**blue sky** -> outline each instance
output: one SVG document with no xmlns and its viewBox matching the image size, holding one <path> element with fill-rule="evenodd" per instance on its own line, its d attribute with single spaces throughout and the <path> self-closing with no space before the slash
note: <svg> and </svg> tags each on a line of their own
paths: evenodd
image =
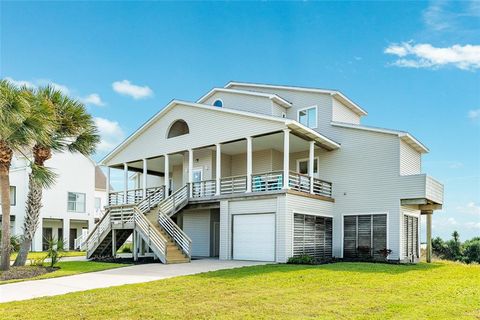
<svg viewBox="0 0 480 320">
<path fill-rule="evenodd" d="M 97 160 L 172 99 L 195 100 L 214 86 L 222 86 L 231 80 L 339 89 L 369 112 L 364 124 L 409 131 L 432 150 L 423 158 L 423 170 L 445 183 L 445 203 L 444 211 L 434 215 L 434 234 L 447 238 L 456 228 L 464 239 L 480 233 L 480 2 L 406 2 L 250 3 L 71 2 L 15 2 L 1 1 L 0 75 L 35 86 L 53 82 L 71 95 L 83 100 L 97 120 L 103 139 Z"/>
</svg>

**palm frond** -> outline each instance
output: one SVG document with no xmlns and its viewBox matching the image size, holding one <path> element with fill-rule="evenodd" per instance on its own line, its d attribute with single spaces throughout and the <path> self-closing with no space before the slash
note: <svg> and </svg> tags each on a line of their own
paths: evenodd
<svg viewBox="0 0 480 320">
<path fill-rule="evenodd" d="M 37 165 L 33 163 L 31 163 L 31 167 L 32 171 L 31 173 L 33 181 L 38 184 L 45 189 L 50 188 L 54 185 L 56 180 L 58 176 L 58 174 L 54 172 L 51 168 L 46 167 Z"/>
</svg>

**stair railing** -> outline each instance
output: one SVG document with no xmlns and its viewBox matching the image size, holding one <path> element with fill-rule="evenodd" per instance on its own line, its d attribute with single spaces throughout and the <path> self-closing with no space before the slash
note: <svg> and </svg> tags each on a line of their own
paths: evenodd
<svg viewBox="0 0 480 320">
<path fill-rule="evenodd" d="M 172 216 L 182 208 L 188 203 L 189 195 L 189 185 L 187 184 L 173 193 L 158 204 L 159 210 L 168 216 Z"/>
<path fill-rule="evenodd" d="M 159 223 L 167 233 L 178 245 L 187 256 L 191 259 L 191 247 L 192 241 L 185 233 L 168 215 L 159 210 L 158 221 Z"/>
<path fill-rule="evenodd" d="M 146 239 L 145 239 L 150 248 L 152 248 L 163 263 L 166 263 L 167 247 L 167 240 L 160 234 L 152 223 L 146 218 L 144 214 L 140 212 L 138 208 L 134 208 L 134 219 L 136 227 L 142 232 Z"/>
<path fill-rule="evenodd" d="M 109 209 L 107 211 L 89 235 L 84 243 L 84 248 L 81 248 L 87 251 L 87 256 L 89 255 L 89 251 L 95 248 L 96 248 L 102 237 L 102 234 L 107 230 L 111 228 L 110 213 Z"/>
<path fill-rule="evenodd" d="M 156 187 L 158 188 L 148 190 L 148 196 L 136 205 L 140 212 L 144 214 L 146 213 L 159 204 L 165 197 L 165 186 L 160 186 L 162 187 Z"/>
</svg>

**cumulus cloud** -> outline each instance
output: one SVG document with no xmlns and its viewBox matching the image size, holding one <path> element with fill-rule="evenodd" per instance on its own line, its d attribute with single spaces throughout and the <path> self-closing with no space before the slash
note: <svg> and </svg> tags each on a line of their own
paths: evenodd
<svg viewBox="0 0 480 320">
<path fill-rule="evenodd" d="M 121 80 L 123 81 L 116 81 L 112 83 L 112 87 L 114 91 L 120 94 L 129 96 L 137 100 L 140 99 L 147 98 L 153 96 L 153 91 L 147 86 L 140 86 L 132 84 L 130 81 L 126 80 Z"/>
<path fill-rule="evenodd" d="M 480 204 L 476 203 L 472 201 L 463 206 L 458 206 L 456 209 L 458 213 L 463 214 L 468 214 L 475 215 L 480 217 Z"/>
<path fill-rule="evenodd" d="M 392 44 L 385 49 L 384 53 L 397 56 L 399 58 L 392 64 L 399 67 L 416 68 L 430 68 L 434 69 L 447 66 L 452 66 L 464 70 L 474 70 L 480 68 L 480 45 L 472 45 L 468 44 L 463 46 L 458 44 L 448 47 L 435 47 L 427 43 L 414 44 L 413 42 L 404 42 L 400 44 Z"/>
<path fill-rule="evenodd" d="M 88 105 L 103 106 L 105 105 L 105 102 L 101 99 L 100 95 L 96 93 L 91 93 L 93 94 L 88 95 L 85 97 L 81 98 L 81 100 L 84 104 Z"/>
<path fill-rule="evenodd" d="M 5 80 L 9 81 L 9 82 L 18 87 L 22 87 L 24 86 L 32 89 L 37 87 L 36 86 L 33 82 L 22 80 L 16 80 L 10 77 L 6 77 Z"/>
<path fill-rule="evenodd" d="M 124 140 L 125 136 L 123 131 L 120 126 L 118 122 L 99 117 L 95 117 L 94 120 L 99 132 L 101 140 L 97 148 L 98 151 L 103 152 L 108 152 L 115 148 L 118 144 Z"/>
</svg>

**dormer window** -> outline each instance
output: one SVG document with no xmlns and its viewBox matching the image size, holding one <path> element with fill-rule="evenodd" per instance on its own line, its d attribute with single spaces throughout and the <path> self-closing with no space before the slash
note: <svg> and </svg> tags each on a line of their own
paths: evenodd
<svg viewBox="0 0 480 320">
<path fill-rule="evenodd" d="M 189 133 L 189 128 L 186 122 L 185 121 L 180 119 L 181 120 L 176 120 L 170 127 L 169 131 L 168 132 L 167 138 L 171 138 L 187 134 Z"/>
<path fill-rule="evenodd" d="M 222 100 L 218 99 L 214 101 L 213 106 L 220 107 L 220 108 L 223 107 L 223 103 Z"/>
<path fill-rule="evenodd" d="M 313 106 L 308 108 L 300 109 L 298 112 L 298 122 L 310 128 L 317 128 L 317 106 Z"/>
</svg>

